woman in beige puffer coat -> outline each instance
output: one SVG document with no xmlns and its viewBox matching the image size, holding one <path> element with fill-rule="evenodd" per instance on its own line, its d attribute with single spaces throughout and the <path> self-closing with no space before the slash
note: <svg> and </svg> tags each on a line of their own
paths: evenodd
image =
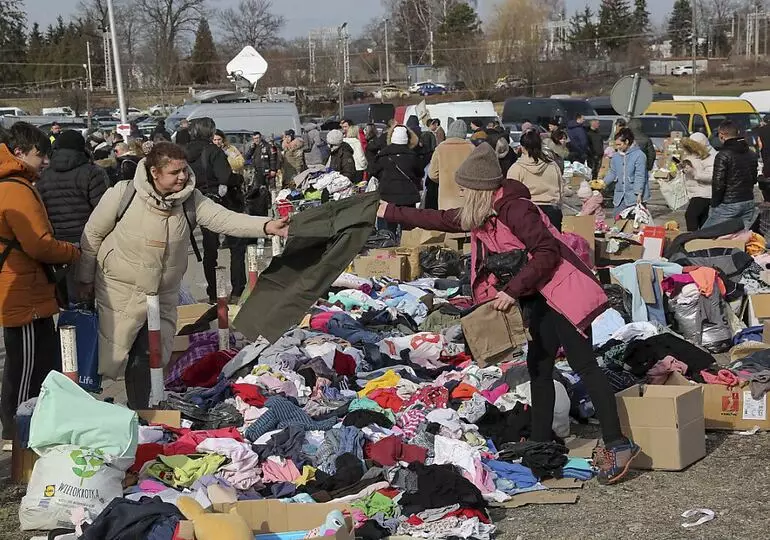
<svg viewBox="0 0 770 540">
<path fill-rule="evenodd" d="M 712 189 L 712 182 L 714 163 L 717 152 L 710 144 L 707 136 L 697 131 L 688 138 L 682 140 L 682 151 L 680 168 L 684 175 L 689 204 L 685 212 L 686 229 L 691 232 L 700 229 L 707 219 L 711 205 Z"/>
<path fill-rule="evenodd" d="M 182 280 L 187 269 L 190 244 L 190 230 L 183 206 L 186 200 L 193 197 L 197 224 L 218 233 L 239 237 L 254 238 L 275 234 L 286 236 L 289 223 L 229 211 L 195 190 L 195 178 L 185 159 L 184 149 L 171 143 L 161 143 L 155 145 L 148 157 L 139 163 L 133 183 L 136 193 L 121 220 L 116 219 L 129 181 L 121 182 L 107 191 L 93 212 L 85 228 L 81 241 L 82 256 L 79 273 L 83 298 L 95 296 L 99 317 L 99 373 L 114 380 L 125 372 L 129 399 L 134 391 L 142 392 L 144 382 L 149 388 L 149 371 L 146 366 L 136 367 L 142 373 L 130 378 L 126 364 L 130 351 L 132 358 L 143 356 L 144 340 L 146 317 L 146 296 L 151 293 L 159 296 L 164 365 L 169 361 L 176 329 L 178 297 Z M 150 393 L 147 387 L 147 397 L 143 395 L 129 406 L 145 406 Z M 146 371 L 148 380 L 142 380 Z"/>
</svg>

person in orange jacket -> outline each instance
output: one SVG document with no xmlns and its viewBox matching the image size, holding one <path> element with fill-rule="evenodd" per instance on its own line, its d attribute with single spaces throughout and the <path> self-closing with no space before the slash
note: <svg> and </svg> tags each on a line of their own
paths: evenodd
<svg viewBox="0 0 770 540">
<path fill-rule="evenodd" d="M 0 396 L 0 420 L 2 424 L 2 438 L 7 441 L 13 439 L 15 428 L 15 415 L 18 405 L 39 394 L 42 382 L 51 370 L 60 369 L 58 347 L 53 316 L 60 312 L 49 265 L 76 263 L 80 255 L 78 248 L 70 243 L 56 240 L 42 200 L 34 185 L 41 170 L 46 166 L 51 143 L 47 135 L 29 123 L 19 122 L 12 125 L 8 131 L 0 134 L 0 325 L 3 329 L 6 353 Z"/>
</svg>

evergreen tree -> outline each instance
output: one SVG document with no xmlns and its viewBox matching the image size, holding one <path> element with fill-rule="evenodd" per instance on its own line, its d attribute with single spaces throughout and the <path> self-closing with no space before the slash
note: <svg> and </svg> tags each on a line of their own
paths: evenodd
<svg viewBox="0 0 770 540">
<path fill-rule="evenodd" d="M 44 57 L 45 40 L 42 34 L 38 23 L 34 23 L 28 39 L 27 58 L 28 62 L 33 64 L 40 63 Z M 43 74 L 42 66 L 31 65 L 27 67 L 25 75 L 27 81 L 34 81 L 41 80 L 38 76 Z"/>
<path fill-rule="evenodd" d="M 582 12 L 577 12 L 570 18 L 570 33 L 567 39 L 571 50 L 588 58 L 594 58 L 598 56 L 597 43 L 597 36 L 598 28 L 594 21 L 594 14 L 587 4 Z"/>
<path fill-rule="evenodd" d="M 26 21 L 23 2 L 19 0 L 0 0 L 0 50 L 6 65 L 0 65 L 0 84 L 14 84 L 23 82 L 24 70 L 22 66 L 6 64 L 24 62 L 26 54 L 26 46 L 25 25 Z"/>
<path fill-rule="evenodd" d="M 633 20 L 629 5 L 627 0 L 602 0 L 599 12 L 599 25 L 597 33 L 602 47 L 609 52 L 624 52 L 629 40 L 628 35 L 633 32 Z"/>
<path fill-rule="evenodd" d="M 635 33 L 640 34 L 646 34 L 650 29 L 650 14 L 647 8 L 647 0 L 635 0 L 635 8 L 633 14 L 633 20 Z"/>
<path fill-rule="evenodd" d="M 676 0 L 669 20 L 668 29 L 668 36 L 671 41 L 671 51 L 673 56 L 683 56 L 689 53 L 692 41 L 692 7 L 689 0 Z"/>
<path fill-rule="evenodd" d="M 463 47 L 473 47 L 475 41 L 481 34 L 481 22 L 475 9 L 466 3 L 462 3 L 452 6 L 447 12 L 447 16 L 438 29 L 438 46 L 439 52 L 436 56 L 437 63 L 443 65 L 450 63 L 451 58 L 459 53 L 456 49 Z"/>
<path fill-rule="evenodd" d="M 215 63 L 217 57 L 213 38 L 207 20 L 201 17 L 196 33 L 195 41 L 190 60 L 191 64 L 190 71 L 190 76 L 193 83 L 198 84 L 207 84 L 218 79 L 217 75 L 215 71 L 217 67 Z"/>
</svg>

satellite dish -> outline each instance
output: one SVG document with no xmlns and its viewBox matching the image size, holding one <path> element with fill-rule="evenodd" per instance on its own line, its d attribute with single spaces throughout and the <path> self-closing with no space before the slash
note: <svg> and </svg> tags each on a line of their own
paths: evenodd
<svg viewBox="0 0 770 540">
<path fill-rule="evenodd" d="M 235 80 L 246 79 L 252 86 L 256 84 L 260 78 L 264 76 L 268 67 L 267 61 L 251 46 L 247 46 L 227 64 L 226 68 L 228 76 Z"/>
<path fill-rule="evenodd" d="M 653 90 L 652 86 L 647 79 L 641 77 L 637 74 L 632 76 L 625 76 L 618 80 L 611 91 L 610 98 L 611 104 L 617 113 L 622 115 L 635 116 L 641 115 L 647 108 L 653 100 Z"/>
</svg>

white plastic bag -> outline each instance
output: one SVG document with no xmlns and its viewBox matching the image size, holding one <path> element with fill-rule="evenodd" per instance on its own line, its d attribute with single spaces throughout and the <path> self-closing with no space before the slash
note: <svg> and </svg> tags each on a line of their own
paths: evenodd
<svg viewBox="0 0 770 540">
<path fill-rule="evenodd" d="M 122 484 L 124 472 L 112 464 L 112 457 L 102 452 L 73 445 L 59 445 L 46 450 L 35 464 L 26 494 L 22 499 L 19 510 L 20 525 L 22 530 L 51 530 L 57 528 L 73 528 L 70 516 L 74 508 L 83 507 L 92 515 L 97 515 L 115 498 L 122 496 Z"/>
<path fill-rule="evenodd" d="M 683 207 L 689 202 L 689 197 L 687 193 L 684 173 L 680 170 L 672 180 L 658 179 L 659 186 L 662 194 L 669 208 L 673 210 L 677 210 Z"/>
</svg>

